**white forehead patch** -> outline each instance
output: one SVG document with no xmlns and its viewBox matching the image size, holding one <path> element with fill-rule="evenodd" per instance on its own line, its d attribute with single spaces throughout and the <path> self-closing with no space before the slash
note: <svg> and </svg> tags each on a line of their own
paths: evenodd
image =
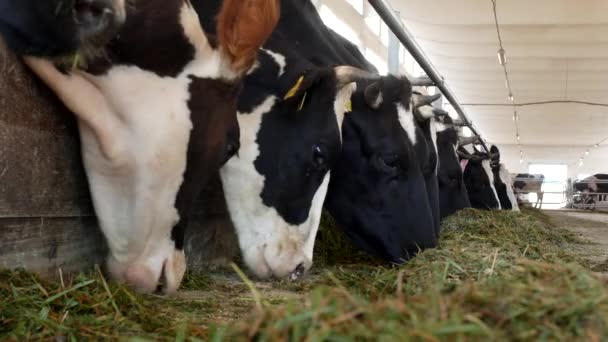
<svg viewBox="0 0 608 342">
<path fill-rule="evenodd" d="M 398 114 L 398 118 L 400 123 L 402 127 L 405 131 L 412 144 L 415 145 L 416 143 L 416 125 L 414 116 L 412 112 L 405 109 L 405 107 L 401 104 L 396 104 Z"/>
<path fill-rule="evenodd" d="M 260 49 L 265 52 L 276 62 L 279 67 L 278 77 L 280 77 L 284 74 L 286 65 L 286 58 L 282 54 L 278 53 L 265 49 Z"/>
<path fill-rule="evenodd" d="M 512 186 L 512 179 L 511 175 L 506 168 L 504 164 L 501 163 L 499 167 L 499 175 L 502 182 L 506 185 L 507 195 L 512 205 L 512 210 L 515 211 L 519 211 L 519 209 L 515 194 L 514 193 Z"/>
<path fill-rule="evenodd" d="M 334 102 L 334 113 L 336 114 L 337 122 L 339 128 L 339 132 L 340 140 L 342 140 L 342 126 L 345 115 L 347 110 L 348 104 L 351 100 L 352 94 L 356 91 L 357 87 L 356 82 L 351 83 L 346 85 L 342 89 L 338 90 L 336 98 Z"/>
<path fill-rule="evenodd" d="M 502 209 L 501 207 L 499 198 L 496 190 L 494 184 L 494 178 L 492 170 L 490 164 L 490 160 L 485 159 L 484 161 L 483 159 L 481 164 L 489 180 L 490 186 L 493 192 L 495 197 L 498 204 L 498 209 Z"/>
</svg>

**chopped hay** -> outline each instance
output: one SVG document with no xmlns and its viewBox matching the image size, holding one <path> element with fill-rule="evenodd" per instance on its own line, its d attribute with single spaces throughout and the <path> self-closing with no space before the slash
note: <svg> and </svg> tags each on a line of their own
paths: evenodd
<svg viewBox="0 0 608 342">
<path fill-rule="evenodd" d="M 316 266 L 311 275 L 301 282 L 278 281 L 254 283 L 262 299 L 257 305 L 248 286 L 232 271 L 200 275 L 188 274 L 179 295 L 170 297 L 137 294 L 121 285 L 106 282 L 99 272 L 89 275 L 80 275 L 66 282 L 46 280 L 23 271 L 0 271 L 0 339 L 19 340 L 64 337 L 69 340 L 136 337 L 158 340 L 301 340 L 443 340 L 599 340 L 608 334 L 608 285 L 585 267 L 585 261 L 571 251 L 587 244 L 568 231 L 552 226 L 544 215 L 538 211 L 528 209 L 521 213 L 465 210 L 444 222 L 440 248 L 425 251 L 403 266 L 379 266 L 377 261 L 356 251 L 325 216 L 316 249 Z"/>
</svg>

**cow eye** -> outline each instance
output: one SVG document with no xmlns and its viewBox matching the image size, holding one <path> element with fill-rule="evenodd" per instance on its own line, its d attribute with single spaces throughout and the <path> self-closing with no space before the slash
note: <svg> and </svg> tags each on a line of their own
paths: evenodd
<svg viewBox="0 0 608 342">
<path fill-rule="evenodd" d="M 318 144 L 313 147 L 312 156 L 313 163 L 315 167 L 319 170 L 323 171 L 327 169 L 328 167 L 328 158 L 324 146 Z"/>
</svg>

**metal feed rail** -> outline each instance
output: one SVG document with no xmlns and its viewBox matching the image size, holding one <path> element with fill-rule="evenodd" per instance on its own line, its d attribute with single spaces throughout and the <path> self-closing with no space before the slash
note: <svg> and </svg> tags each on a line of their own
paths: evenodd
<svg viewBox="0 0 608 342">
<path fill-rule="evenodd" d="M 461 119 L 471 131 L 475 135 L 480 136 L 480 143 L 488 154 L 490 153 L 486 143 L 468 118 L 463 108 L 459 103 L 454 94 L 447 85 L 444 79 L 426 56 L 412 35 L 402 24 L 399 18 L 390 7 L 385 0 L 368 0 L 369 4 L 374 8 L 381 18 L 404 46 L 427 75 L 434 84 L 441 92 L 453 107 Z"/>
</svg>

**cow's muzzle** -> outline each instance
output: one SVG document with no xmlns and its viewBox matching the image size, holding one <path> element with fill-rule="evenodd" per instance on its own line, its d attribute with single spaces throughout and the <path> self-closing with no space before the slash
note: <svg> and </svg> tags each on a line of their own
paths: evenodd
<svg viewBox="0 0 608 342">
<path fill-rule="evenodd" d="M 124 5 L 124 1 L 116 0 L 75 0 L 73 11 L 74 20 L 78 28 L 80 40 L 86 44 L 91 44 L 95 46 L 101 46 L 106 43 L 117 34 L 126 17 Z"/>
</svg>

